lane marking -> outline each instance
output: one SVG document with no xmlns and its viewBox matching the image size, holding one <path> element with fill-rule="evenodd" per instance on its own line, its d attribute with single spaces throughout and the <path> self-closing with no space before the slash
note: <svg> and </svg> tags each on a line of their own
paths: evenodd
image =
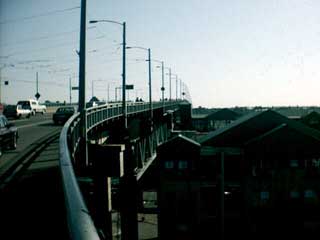
<svg viewBox="0 0 320 240">
<path fill-rule="evenodd" d="M 28 121 L 32 121 L 32 118 L 37 118 L 35 117 L 29 117 L 31 118 L 17 119 L 8 119 L 9 122 L 16 123 L 24 122 Z M 53 117 L 51 116 L 45 116 L 42 118 L 38 118 L 35 120 L 42 119 L 49 119 Z"/>
<path fill-rule="evenodd" d="M 50 120 L 46 120 L 48 121 L 44 121 L 36 123 L 25 125 L 17 127 L 17 129 L 19 129 L 29 127 L 36 126 L 46 123 L 54 123 Z"/>
</svg>

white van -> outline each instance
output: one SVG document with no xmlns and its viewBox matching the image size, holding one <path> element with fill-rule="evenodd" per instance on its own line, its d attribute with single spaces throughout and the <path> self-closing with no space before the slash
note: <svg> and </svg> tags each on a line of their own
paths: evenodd
<svg viewBox="0 0 320 240">
<path fill-rule="evenodd" d="M 31 99 L 29 100 L 18 101 L 17 105 L 25 105 L 30 106 L 31 110 L 31 114 L 34 115 L 37 113 L 42 113 L 43 115 L 46 111 L 46 106 L 44 105 L 40 105 L 38 101 L 36 100 Z"/>
</svg>

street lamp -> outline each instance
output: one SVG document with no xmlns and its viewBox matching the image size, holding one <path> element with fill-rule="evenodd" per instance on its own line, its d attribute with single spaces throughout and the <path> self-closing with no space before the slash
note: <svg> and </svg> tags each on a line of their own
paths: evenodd
<svg viewBox="0 0 320 240">
<path fill-rule="evenodd" d="M 120 90 L 123 88 L 121 87 L 115 87 L 115 102 L 117 102 L 117 92 L 118 88 Z"/>
<path fill-rule="evenodd" d="M 169 75 L 169 100 L 171 100 L 171 74 L 172 76 L 171 72 L 171 68 L 166 67 L 164 68 L 169 70 L 169 74 L 166 75 Z"/>
<path fill-rule="evenodd" d="M 103 81 L 101 80 L 92 80 L 92 99 L 94 96 L 94 82 L 99 81 Z"/>
<path fill-rule="evenodd" d="M 126 83 L 126 40 L 126 22 L 120 22 L 109 20 L 92 20 L 88 22 L 90 23 L 90 24 L 102 22 L 105 22 L 117 24 L 122 26 L 123 28 L 123 44 L 122 42 L 123 47 L 122 56 L 123 60 L 122 73 L 122 111 L 124 119 L 124 128 L 127 129 L 127 118 L 126 99 L 126 87 L 125 89 Z"/>
<path fill-rule="evenodd" d="M 151 121 L 153 118 L 152 101 L 152 87 L 151 70 L 151 50 L 150 48 L 146 48 L 137 46 L 130 46 L 126 48 L 129 49 L 141 49 L 147 51 L 148 51 L 148 66 L 149 72 L 148 70 L 149 80 L 149 102 L 150 116 Z"/>
<path fill-rule="evenodd" d="M 180 99 L 182 99 L 182 80 L 180 78 Z"/>
<path fill-rule="evenodd" d="M 171 73 L 172 76 L 173 74 L 176 78 L 176 101 L 178 98 L 178 75 L 176 74 Z"/>
<path fill-rule="evenodd" d="M 164 84 L 164 62 L 159 60 L 152 59 L 152 61 L 156 62 L 161 63 L 162 77 L 162 84 L 161 88 L 162 96 L 162 101 L 164 105 L 164 93 L 165 89 Z M 156 66 L 159 67 L 161 66 Z"/>
</svg>

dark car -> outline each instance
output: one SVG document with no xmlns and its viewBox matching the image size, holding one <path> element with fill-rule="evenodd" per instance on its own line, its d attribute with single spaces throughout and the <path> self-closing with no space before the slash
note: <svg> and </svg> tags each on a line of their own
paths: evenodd
<svg viewBox="0 0 320 240">
<path fill-rule="evenodd" d="M 4 115 L 0 114 L 0 156 L 2 155 L 2 151 L 5 149 L 9 148 L 12 149 L 16 149 L 17 145 L 18 133 L 17 128 L 11 123 L 9 123 L 7 119 Z"/>
<path fill-rule="evenodd" d="M 67 106 L 69 107 L 59 107 L 53 115 L 53 122 L 56 124 L 64 124 L 75 112 L 75 108 L 73 107 Z"/>
<path fill-rule="evenodd" d="M 24 117 L 29 118 L 31 115 L 32 114 L 31 107 L 27 105 L 17 104 L 19 105 L 7 105 L 4 110 L 3 113 L 7 118 L 13 118 L 18 119 Z"/>
</svg>

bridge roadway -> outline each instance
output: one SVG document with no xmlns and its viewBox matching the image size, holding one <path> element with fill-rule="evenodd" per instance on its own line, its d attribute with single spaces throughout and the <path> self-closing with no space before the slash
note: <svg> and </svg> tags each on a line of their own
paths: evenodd
<svg viewBox="0 0 320 240">
<path fill-rule="evenodd" d="M 19 136 L 16 150 L 5 150 L 0 158 L 0 177 L 6 168 L 6 167 L 14 162 L 15 158 L 25 150 L 29 146 L 37 140 L 53 131 L 55 129 L 61 128 L 61 126 L 57 126 L 53 125 L 52 118 L 52 114 L 47 114 L 43 115 L 37 115 L 32 117 L 28 119 L 24 119 L 14 120 L 9 119 L 9 122 L 12 122 L 18 129 L 18 134 Z"/>
<path fill-rule="evenodd" d="M 65 220 L 63 192 L 61 186 L 61 179 L 58 166 L 59 152 L 59 140 L 57 137 L 50 145 L 46 147 L 18 180 L 4 189 L 0 190 L 0 239 L 67 239 L 67 230 Z M 0 171 L 13 162 L 32 144 L 44 136 L 54 131 L 61 129 L 61 126 L 53 126 L 51 119 L 51 115 L 47 114 L 43 116 L 40 115 L 33 118 L 13 121 L 18 128 L 19 136 L 18 146 L 16 150 L 10 151 L 5 151 L 4 155 L 0 158 Z"/>
</svg>

